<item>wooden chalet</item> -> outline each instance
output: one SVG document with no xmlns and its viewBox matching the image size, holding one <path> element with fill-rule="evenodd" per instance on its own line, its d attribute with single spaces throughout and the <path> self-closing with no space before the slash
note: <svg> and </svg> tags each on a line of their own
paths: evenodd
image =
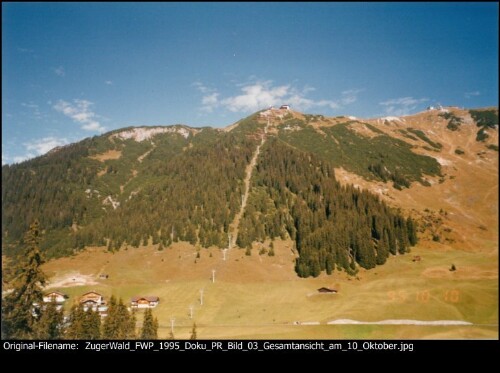
<svg viewBox="0 0 500 373">
<path fill-rule="evenodd" d="M 134 308 L 153 308 L 157 306 L 159 302 L 159 297 L 155 296 L 135 296 L 131 298 L 131 307 Z"/>
<path fill-rule="evenodd" d="M 92 291 L 82 295 L 80 298 L 80 302 L 83 306 L 84 311 L 87 311 L 89 309 L 96 311 L 102 306 L 105 304 L 104 297 L 100 294 L 94 291 Z"/>
<path fill-rule="evenodd" d="M 43 297 L 43 302 L 46 303 L 54 302 L 58 304 L 64 303 L 68 297 L 66 294 L 60 292 L 54 291 L 44 294 Z"/>
</svg>

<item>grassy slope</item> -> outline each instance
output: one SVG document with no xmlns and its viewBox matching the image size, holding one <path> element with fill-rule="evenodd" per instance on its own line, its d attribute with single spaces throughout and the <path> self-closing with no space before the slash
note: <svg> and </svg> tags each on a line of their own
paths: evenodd
<svg viewBox="0 0 500 373">
<path fill-rule="evenodd" d="M 359 279 L 347 277 L 344 273 L 335 272 L 333 276 L 323 275 L 315 279 L 299 279 L 293 271 L 293 258 L 288 241 L 275 244 L 276 257 L 259 256 L 255 248 L 251 257 L 245 256 L 243 250 L 233 249 L 225 262 L 219 250 L 202 250 L 200 259 L 195 263 L 195 248 L 183 243 L 160 252 L 152 248 L 131 249 L 113 254 L 97 249 L 74 257 L 55 260 L 45 266 L 46 271 L 57 278 L 77 272 L 97 276 L 100 270 L 110 275 L 109 280 L 98 280 L 99 285 L 60 288 L 70 294 L 69 304 L 79 295 L 89 290 L 101 291 L 107 297 L 113 294 L 126 298 L 139 294 L 160 296 L 161 302 L 154 312 L 160 320 L 160 337 L 168 337 L 170 317 L 176 318 L 176 337 L 188 338 L 193 321 L 198 324 L 198 338 L 498 338 L 498 328 L 497 267 L 497 252 L 475 253 L 452 250 L 444 245 L 427 243 L 414 249 L 412 254 L 422 256 L 422 262 L 411 262 L 412 255 L 392 257 L 387 264 L 370 271 L 360 270 Z M 328 321 L 345 318 L 366 321 L 393 319 L 442 320 L 463 320 L 483 325 L 465 326 L 446 326 L 326 325 Z M 315 291 L 323 285 L 340 289 L 337 295 L 320 295 Z M 315 326 L 293 325 L 297 322 L 320 322 Z M 188 319 L 189 305 L 194 305 L 194 320 Z M 199 304 L 199 291 L 204 288 L 204 305 Z M 212 269 L 216 269 L 216 283 L 210 281 Z M 448 270 L 452 262 L 458 267 L 456 273 Z"/>
</svg>

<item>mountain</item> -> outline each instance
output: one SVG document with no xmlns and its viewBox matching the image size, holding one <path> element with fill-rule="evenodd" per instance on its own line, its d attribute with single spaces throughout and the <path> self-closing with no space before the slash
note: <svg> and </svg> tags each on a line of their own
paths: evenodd
<svg viewBox="0 0 500 373">
<path fill-rule="evenodd" d="M 417 228 L 421 239 L 454 241 L 459 246 L 472 245 L 473 241 L 460 236 L 461 229 L 472 224 L 480 230 L 473 237 L 498 232 L 496 193 L 498 169 L 498 110 L 494 108 L 467 110 L 451 107 L 430 110 L 410 116 L 364 119 L 303 114 L 292 110 L 272 109 L 260 111 L 224 129 L 194 128 L 183 125 L 125 128 L 52 150 L 45 155 L 22 163 L 2 167 L 2 244 L 4 253 L 14 254 L 30 222 L 37 218 L 45 230 L 42 247 L 48 257 L 71 255 L 87 246 L 107 246 L 110 251 L 145 245 L 156 245 L 160 250 L 179 240 L 204 247 L 236 246 L 250 250 L 253 243 L 281 237 L 295 240 L 296 270 L 300 277 L 317 276 L 322 271 L 344 270 L 354 274 L 358 266 L 368 269 L 383 264 L 389 255 L 408 252 L 417 240 Z"/>
</svg>

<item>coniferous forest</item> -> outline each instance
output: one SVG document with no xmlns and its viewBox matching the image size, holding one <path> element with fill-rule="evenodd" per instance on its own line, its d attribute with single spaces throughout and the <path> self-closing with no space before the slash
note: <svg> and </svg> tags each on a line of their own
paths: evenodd
<svg viewBox="0 0 500 373">
<path fill-rule="evenodd" d="M 44 230 L 41 248 L 47 258 L 70 255 L 89 246 L 106 246 L 111 251 L 151 244 L 166 248 L 174 241 L 185 241 L 204 247 L 227 247 L 230 225 L 240 209 L 246 168 L 260 141 L 265 126 L 254 115 L 242 120 L 231 132 L 208 128 L 196 129 L 178 125 L 170 127 L 170 132 L 157 134 L 148 140 L 138 141 L 120 135 L 126 129 L 87 139 L 26 162 L 2 167 L 2 238 L 4 253 L 10 255 L 15 253 L 30 223 L 38 218 Z M 294 240 L 297 253 L 296 272 L 300 277 L 318 276 L 323 270 L 330 275 L 335 269 L 354 274 L 358 265 L 368 269 L 384 264 L 389 254 L 404 253 L 417 241 L 415 223 L 381 202 L 377 196 L 337 182 L 334 174 L 335 160 L 310 151 L 308 146 L 301 150 L 297 135 L 292 146 L 285 137 L 270 135 L 262 147 L 252 178 L 248 202 L 239 226 L 237 243 L 240 248 L 248 248 L 252 243 L 280 237 Z M 372 172 L 373 159 L 368 159 L 366 165 L 355 163 L 367 172 Z M 401 171 L 410 169 L 408 164 L 396 165 Z M 430 162 L 422 156 L 412 155 L 413 159 Z M 99 157 L 110 152 L 119 156 L 105 158 Z"/>
<path fill-rule="evenodd" d="M 351 186 L 342 186 L 335 179 L 332 165 L 315 157 L 292 148 L 279 140 L 275 139 L 267 143 L 259 162 L 253 181 L 253 192 L 243 220 L 240 225 L 239 246 L 244 247 L 255 241 L 262 241 L 268 237 L 290 237 L 295 241 L 299 257 L 296 263 L 296 271 L 300 277 L 318 276 L 322 270 L 330 274 L 337 268 L 353 274 L 357 264 L 364 268 L 369 269 L 385 263 L 388 255 L 407 252 L 417 241 L 414 221 L 410 218 L 406 219 L 389 208 L 371 193 L 359 190 Z"/>
</svg>

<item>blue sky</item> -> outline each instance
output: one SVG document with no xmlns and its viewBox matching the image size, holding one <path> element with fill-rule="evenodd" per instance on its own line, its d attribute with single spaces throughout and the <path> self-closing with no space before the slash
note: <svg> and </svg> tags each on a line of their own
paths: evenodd
<svg viewBox="0 0 500 373">
<path fill-rule="evenodd" d="M 183 124 L 222 127 L 267 106 L 285 103 L 302 112 L 330 115 L 351 115 L 362 117 L 410 114 L 436 104 L 470 107 L 498 106 L 498 3 L 492 3 L 186 3 L 2 3 L 2 164 L 18 162 L 45 153 L 53 147 L 126 126 Z"/>
</svg>

